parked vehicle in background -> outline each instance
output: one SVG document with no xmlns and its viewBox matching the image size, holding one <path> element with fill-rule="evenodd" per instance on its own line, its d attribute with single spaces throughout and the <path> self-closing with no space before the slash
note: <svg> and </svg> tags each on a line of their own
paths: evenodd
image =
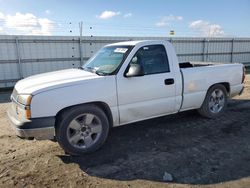
<svg viewBox="0 0 250 188">
<path fill-rule="evenodd" d="M 51 139 L 56 138 L 62 148 L 69 154 L 78 155 L 93 152 L 103 145 L 108 135 L 110 128 L 134 122 L 193 109 L 197 109 L 200 114 L 208 118 L 215 118 L 221 115 L 225 110 L 228 98 L 239 94 L 243 91 L 245 74 L 244 66 L 242 64 L 198 63 L 187 62 L 179 63 L 174 49 L 171 43 L 164 41 L 131 41 L 112 44 L 105 46 L 82 67 L 78 69 L 71 69 L 36 75 L 22 80 L 17 83 L 11 96 L 12 104 L 8 112 L 8 116 L 18 136 L 26 138 L 45 139 Z"/>
</svg>

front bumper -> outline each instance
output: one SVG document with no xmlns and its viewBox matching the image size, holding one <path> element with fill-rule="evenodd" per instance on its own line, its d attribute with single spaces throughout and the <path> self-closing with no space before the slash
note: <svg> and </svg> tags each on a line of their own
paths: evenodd
<svg viewBox="0 0 250 188">
<path fill-rule="evenodd" d="M 35 118 L 29 120 L 25 119 L 20 119 L 16 113 L 14 112 L 12 108 L 9 108 L 7 112 L 8 117 L 9 121 L 17 136 L 22 137 L 20 138 L 25 138 L 29 139 L 30 138 L 34 138 L 38 140 L 43 140 L 47 139 L 51 140 L 54 139 L 55 133 L 55 117 L 51 117 Z"/>
</svg>

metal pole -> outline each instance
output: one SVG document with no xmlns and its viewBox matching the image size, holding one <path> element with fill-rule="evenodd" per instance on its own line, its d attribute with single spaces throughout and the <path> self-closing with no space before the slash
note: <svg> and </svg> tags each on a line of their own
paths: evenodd
<svg viewBox="0 0 250 188">
<path fill-rule="evenodd" d="M 232 39 L 231 52 L 231 62 L 233 62 L 234 58 L 233 60 L 234 50 L 234 38 Z"/>
<path fill-rule="evenodd" d="M 173 42 L 173 38 L 172 40 L 171 36 L 169 42 L 172 43 Z"/>
<path fill-rule="evenodd" d="M 209 39 L 205 40 L 207 41 L 207 45 L 205 46 L 207 46 L 206 57 L 206 61 L 208 61 L 209 60 L 210 62 L 209 57 Z"/>
<path fill-rule="evenodd" d="M 18 68 L 19 76 L 22 80 L 23 76 L 22 67 L 20 55 L 19 43 L 18 38 L 17 36 L 15 40 L 16 44 L 16 48 L 18 63 Z"/>
<path fill-rule="evenodd" d="M 82 48 L 82 26 L 83 24 L 82 20 L 79 24 L 80 37 L 79 38 L 79 48 L 80 60 L 80 64 L 82 67 L 83 63 Z"/>
<path fill-rule="evenodd" d="M 206 42 L 206 38 L 204 38 L 203 43 L 203 62 L 205 62 L 205 52 Z"/>
</svg>

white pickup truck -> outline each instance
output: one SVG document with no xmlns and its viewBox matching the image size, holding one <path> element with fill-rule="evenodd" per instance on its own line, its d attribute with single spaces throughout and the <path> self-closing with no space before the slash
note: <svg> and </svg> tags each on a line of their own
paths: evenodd
<svg viewBox="0 0 250 188">
<path fill-rule="evenodd" d="M 179 63 L 173 45 L 166 41 L 129 41 L 106 45 L 83 66 L 78 69 L 71 69 L 35 75 L 19 81 L 16 85 L 11 96 L 12 103 L 7 113 L 11 123 L 19 137 L 41 139 L 56 139 L 66 152 L 73 155 L 79 155 L 95 151 L 103 145 L 108 135 L 110 128 L 134 122 L 175 113 L 186 110 L 197 109 L 200 114 L 209 118 L 219 117 L 225 109 L 228 97 L 232 97 L 239 94 L 243 91 L 243 84 L 245 76 L 244 66 L 240 64 L 190 63 Z"/>
</svg>

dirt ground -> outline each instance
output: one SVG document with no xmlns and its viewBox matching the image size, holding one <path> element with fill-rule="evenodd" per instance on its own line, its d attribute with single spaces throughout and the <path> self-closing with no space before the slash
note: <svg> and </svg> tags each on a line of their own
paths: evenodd
<svg viewBox="0 0 250 188">
<path fill-rule="evenodd" d="M 194 111 L 185 112 L 178 114 L 132 124 L 112 129 L 108 139 L 103 148 L 92 154 L 81 157 L 73 157 L 66 155 L 56 142 L 48 141 L 24 140 L 16 137 L 8 124 L 6 116 L 6 110 L 9 105 L 9 93 L 0 93 L 0 187 L 117 187 L 213 187 L 250 187 L 250 74 L 247 78 L 246 88 L 243 94 L 229 101 L 228 109 L 224 115 L 218 119 L 212 120 L 202 118 Z M 174 178 L 173 182 L 169 183 L 163 181 L 164 171 L 172 174 Z"/>
</svg>

